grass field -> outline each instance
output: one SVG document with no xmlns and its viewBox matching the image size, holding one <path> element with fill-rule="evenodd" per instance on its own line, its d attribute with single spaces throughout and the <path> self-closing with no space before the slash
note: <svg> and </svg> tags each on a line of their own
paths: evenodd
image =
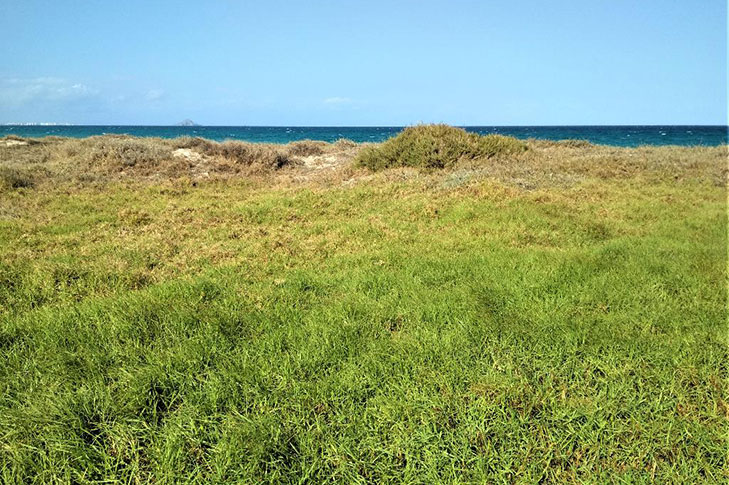
<svg viewBox="0 0 729 485">
<path fill-rule="evenodd" d="M 0 479 L 5 483 L 530 483 L 724 483 L 728 478 L 727 232 L 726 147 L 619 149 L 579 143 L 527 142 L 528 150 L 480 160 L 462 160 L 446 170 L 396 168 L 372 172 L 355 164 L 360 148 L 352 144 L 251 148 L 191 140 L 9 140 L 0 149 L 0 301 Z M 253 169 L 241 159 L 265 156 L 267 161 Z"/>
</svg>

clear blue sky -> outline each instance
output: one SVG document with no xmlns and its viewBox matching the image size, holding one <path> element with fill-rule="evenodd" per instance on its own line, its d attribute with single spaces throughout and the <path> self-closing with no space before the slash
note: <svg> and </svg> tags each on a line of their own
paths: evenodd
<svg viewBox="0 0 729 485">
<path fill-rule="evenodd" d="M 421 122 L 444 122 L 461 125 L 621 124 L 727 124 L 727 5 L 725 0 L 646 0 L 500 1 L 472 0 L 264 1 L 0 0 L 0 122 L 67 122 L 83 124 L 171 124 L 186 118 L 212 125 L 403 125 Z"/>
</svg>

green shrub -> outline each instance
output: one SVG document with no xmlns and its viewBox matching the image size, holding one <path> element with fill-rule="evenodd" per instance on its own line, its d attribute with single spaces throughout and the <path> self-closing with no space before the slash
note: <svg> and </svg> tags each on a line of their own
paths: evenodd
<svg viewBox="0 0 729 485">
<path fill-rule="evenodd" d="M 442 124 L 436 125 L 420 125 L 407 128 L 398 135 L 379 145 L 363 149 L 356 160 L 359 165 L 375 170 L 393 167 L 416 167 L 430 169 L 450 167 L 463 160 L 487 159 L 494 156 L 519 152 L 527 149 L 526 144 L 514 138 L 498 135 L 488 135 L 484 136 L 468 132 L 462 129 Z"/>
</svg>

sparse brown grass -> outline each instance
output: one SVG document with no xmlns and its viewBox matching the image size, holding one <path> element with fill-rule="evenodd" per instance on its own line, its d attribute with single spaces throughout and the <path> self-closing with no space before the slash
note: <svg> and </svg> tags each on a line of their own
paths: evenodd
<svg viewBox="0 0 729 485">
<path fill-rule="evenodd" d="M 302 165 L 302 158 L 322 155 L 340 157 L 344 153 L 358 150 L 358 144 L 336 144 L 307 140 L 296 142 L 286 145 L 250 143 L 232 140 L 217 142 L 200 138 L 184 137 L 176 139 L 140 138 L 121 135 L 105 135 L 81 139 L 50 137 L 39 139 L 26 139 L 15 136 L 0 139 L 0 166 L 4 169 L 3 185 L 13 188 L 27 187 L 33 184 L 24 184 L 11 178 L 25 174 L 30 167 L 44 171 L 46 175 L 32 174 L 38 182 L 104 183 L 116 180 L 135 181 L 209 177 L 222 178 L 241 176 L 266 176 L 278 171 Z"/>
<path fill-rule="evenodd" d="M 552 142 L 558 146 L 566 147 L 571 148 L 589 148 L 595 145 L 586 140 L 576 139 L 567 139 L 563 140 L 560 140 Z"/>
</svg>

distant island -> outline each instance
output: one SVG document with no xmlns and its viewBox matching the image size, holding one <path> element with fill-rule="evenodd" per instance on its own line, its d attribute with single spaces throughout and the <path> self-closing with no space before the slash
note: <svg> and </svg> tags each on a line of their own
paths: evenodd
<svg viewBox="0 0 729 485">
<path fill-rule="evenodd" d="M 194 120 L 188 119 L 186 119 L 176 124 L 175 126 L 190 127 L 197 126 L 201 126 L 193 121 Z"/>
</svg>

